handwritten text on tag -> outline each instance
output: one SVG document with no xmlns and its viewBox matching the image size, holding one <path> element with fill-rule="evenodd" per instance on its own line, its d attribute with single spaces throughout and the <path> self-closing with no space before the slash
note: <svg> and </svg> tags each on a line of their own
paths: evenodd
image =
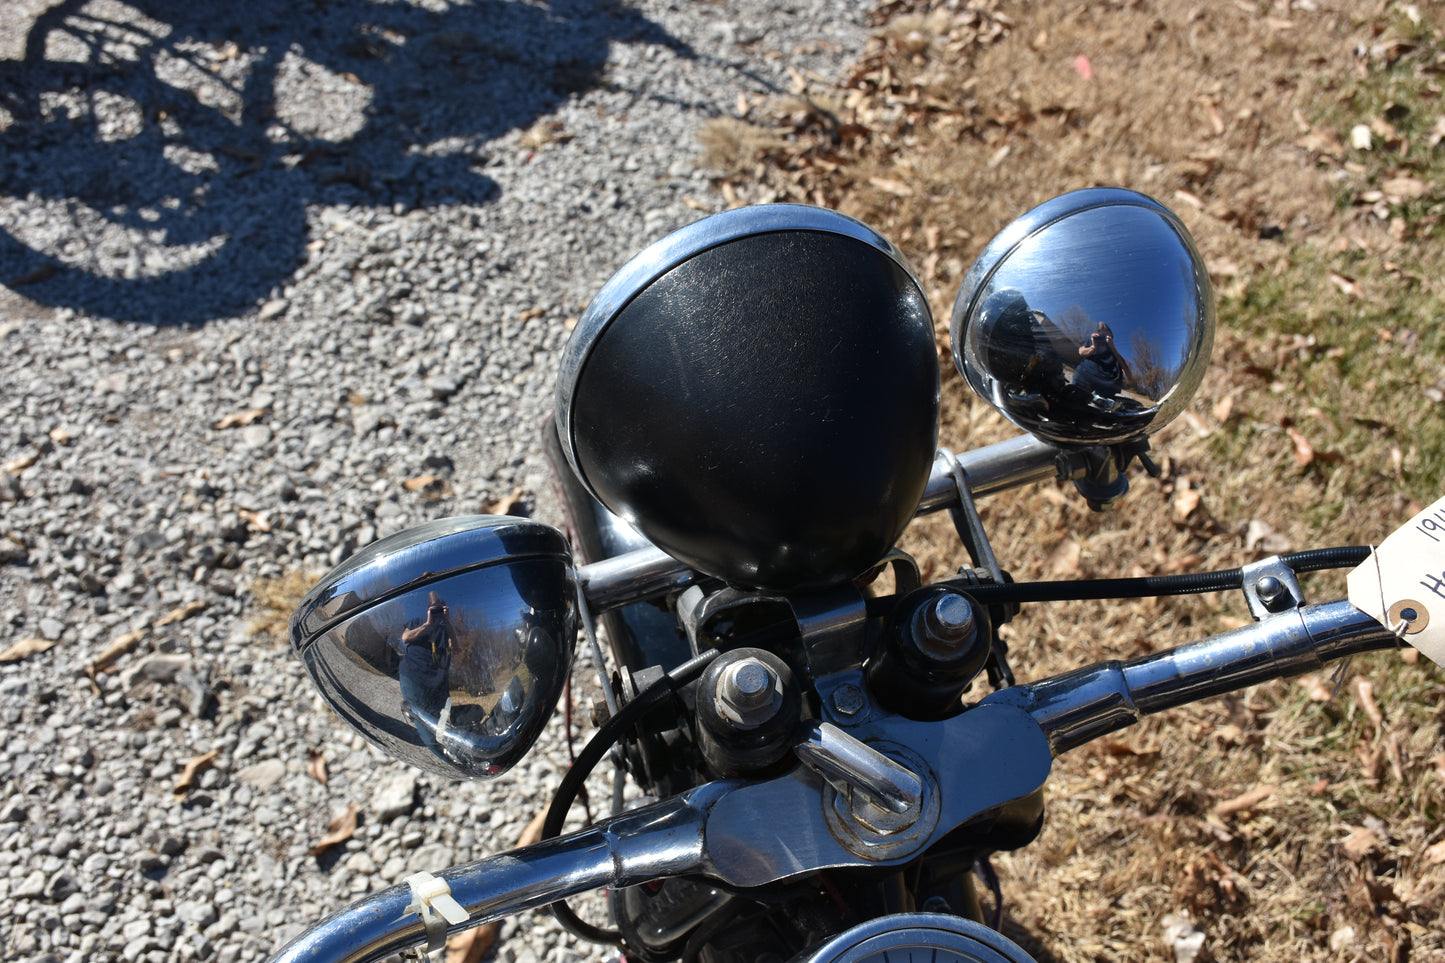
<svg viewBox="0 0 1445 963">
<path fill-rule="evenodd" d="M 1401 635 L 1403 639 L 1438 664 L 1445 665 L 1445 497 L 1442 497 L 1388 537 L 1365 562 L 1350 572 L 1347 583 L 1349 602 Z"/>
</svg>

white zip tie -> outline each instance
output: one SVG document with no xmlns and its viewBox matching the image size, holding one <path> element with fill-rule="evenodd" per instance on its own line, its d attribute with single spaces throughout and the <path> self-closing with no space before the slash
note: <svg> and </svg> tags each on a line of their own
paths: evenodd
<svg viewBox="0 0 1445 963">
<path fill-rule="evenodd" d="M 428 937 L 428 953 L 445 947 L 448 925 L 460 925 L 470 919 L 470 915 L 451 894 L 449 884 L 444 880 L 428 872 L 422 871 L 407 877 L 405 881 L 411 890 L 414 900 L 405 908 L 404 913 L 416 912 L 420 917 Z"/>
</svg>

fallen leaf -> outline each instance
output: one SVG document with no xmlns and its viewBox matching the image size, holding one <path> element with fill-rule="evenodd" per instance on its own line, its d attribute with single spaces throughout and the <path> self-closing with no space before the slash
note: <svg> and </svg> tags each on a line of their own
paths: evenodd
<svg viewBox="0 0 1445 963">
<path fill-rule="evenodd" d="M 901 181 L 875 177 L 869 177 L 869 183 L 880 190 L 899 197 L 910 197 L 914 192 L 913 187 Z"/>
<path fill-rule="evenodd" d="M 195 779 L 202 770 L 210 767 L 219 753 L 219 748 L 207 753 L 193 757 L 186 763 L 181 774 L 173 788 L 173 795 L 178 799 L 183 798 L 194 783 Z"/>
<path fill-rule="evenodd" d="M 40 457 L 40 453 L 36 451 L 9 461 L 0 467 L 7 473 L 13 475 L 18 475 L 36 463 Z"/>
<path fill-rule="evenodd" d="M 479 963 L 494 946 L 499 935 L 500 923 L 490 922 L 455 934 L 448 938 L 446 946 L 446 963 Z"/>
<path fill-rule="evenodd" d="M 328 825 L 326 835 L 310 850 L 311 856 L 319 856 L 327 850 L 352 838 L 358 825 L 359 805 L 351 801 L 345 810 L 332 819 Z"/>
<path fill-rule="evenodd" d="M 1357 748 L 1357 755 L 1361 761 L 1361 774 L 1366 781 L 1377 782 L 1382 776 L 1385 758 L 1385 750 L 1381 747 L 1371 747 L 1362 745 Z"/>
<path fill-rule="evenodd" d="M 1303 433 L 1292 427 L 1284 428 L 1293 443 L 1293 458 L 1300 467 L 1309 466 L 1315 459 L 1315 450 Z"/>
<path fill-rule="evenodd" d="M 1213 811 L 1216 815 L 1225 816 L 1256 809 L 1260 803 L 1272 796 L 1277 790 L 1276 786 L 1266 785 L 1244 793 L 1232 799 L 1220 802 L 1213 807 Z"/>
<path fill-rule="evenodd" d="M 424 474 L 402 481 L 402 487 L 409 492 L 416 492 L 429 487 L 441 480 L 436 474 Z"/>
<path fill-rule="evenodd" d="M 328 784 L 329 775 L 324 755 L 320 750 L 310 750 L 306 772 L 324 786 Z"/>
<path fill-rule="evenodd" d="M 1260 519 L 1252 519 L 1247 526 L 1245 541 L 1246 550 L 1259 550 L 1269 554 L 1281 554 L 1290 550 L 1290 543 L 1288 539 L 1278 533 L 1266 522 Z"/>
<path fill-rule="evenodd" d="M 1234 395 L 1226 395 L 1214 404 L 1214 419 L 1222 425 L 1230 419 L 1230 415 L 1234 413 Z"/>
<path fill-rule="evenodd" d="M 538 812 L 519 836 L 517 843 L 518 847 L 528 846 L 540 841 L 543 827 L 546 820 L 546 808 Z"/>
<path fill-rule="evenodd" d="M 32 655 L 41 653 L 53 647 L 56 643 L 55 641 L 34 637 L 28 637 L 20 639 L 0 653 L 0 663 L 5 663 L 18 661 Z"/>
<path fill-rule="evenodd" d="M 213 427 L 218 430 L 222 430 L 249 425 L 265 415 L 265 408 L 255 408 L 244 412 L 232 413 L 225 415 L 215 423 Z"/>
<path fill-rule="evenodd" d="M 266 514 L 243 508 L 238 510 L 239 517 L 251 528 L 264 533 L 268 533 L 273 529 Z"/>
<path fill-rule="evenodd" d="M 494 503 L 486 509 L 486 514 L 497 515 L 512 515 L 522 506 L 526 492 L 524 488 L 516 488 L 510 494 Z"/>
<path fill-rule="evenodd" d="M 28 272 L 5 282 L 6 286 L 13 288 L 42 282 L 51 278 L 60 272 L 60 266 L 53 262 L 45 262 Z"/>
<path fill-rule="evenodd" d="M 1199 97 L 1198 101 L 1203 104 L 1209 119 L 1212 131 L 1217 136 L 1223 134 L 1225 130 L 1225 124 L 1216 104 L 1211 98 L 1205 97 Z"/>
<path fill-rule="evenodd" d="M 1404 176 L 1389 179 L 1382 183 L 1381 187 L 1385 194 L 1400 200 L 1414 200 L 1422 197 L 1429 193 L 1429 185 L 1419 178 Z"/>
<path fill-rule="evenodd" d="M 1398 733 L 1391 732 L 1387 734 L 1385 749 L 1391 766 L 1391 770 L 1397 782 L 1404 783 L 1404 762 Z"/>
<path fill-rule="evenodd" d="M 1205 205 L 1204 201 L 1197 195 L 1181 189 L 1176 189 L 1173 194 L 1174 198 L 1180 201 L 1188 204 L 1198 209 L 1202 210 Z"/>
<path fill-rule="evenodd" d="M 1445 140 L 1445 115 L 1436 119 L 1428 135 L 1427 140 L 1428 145 L 1432 150 Z"/>
<path fill-rule="evenodd" d="M 207 603 L 203 600 L 193 600 L 172 610 L 153 624 L 157 628 L 177 623 L 198 613 L 207 607 Z"/>
<path fill-rule="evenodd" d="M 1191 489 L 1182 489 L 1176 492 L 1173 503 L 1176 514 L 1180 520 L 1187 519 L 1200 505 L 1201 497 L 1199 493 Z"/>
<path fill-rule="evenodd" d="M 1374 687 L 1372 682 L 1362 677 L 1356 679 L 1355 685 L 1356 693 L 1362 709 L 1373 724 L 1377 732 L 1381 731 L 1384 726 L 1383 716 L 1374 698 Z"/>
<path fill-rule="evenodd" d="M 1330 271 L 1328 275 L 1330 280 L 1337 288 L 1348 296 L 1355 297 L 1359 297 L 1363 296 L 1363 290 L 1359 284 L 1354 280 L 1337 272 Z"/>
<path fill-rule="evenodd" d="M 455 934 L 448 939 L 446 949 L 446 963 L 478 963 L 494 946 L 500 930 L 500 922 L 489 923 Z M 531 845 L 539 841 L 546 816 L 546 809 L 539 811 L 520 835 L 516 844 L 518 848 Z"/>
<path fill-rule="evenodd" d="M 1339 844 L 1352 861 L 1358 862 L 1371 852 L 1377 850 L 1384 842 L 1375 831 L 1367 827 L 1360 827 L 1353 832 Z"/>
<path fill-rule="evenodd" d="M 92 661 L 90 668 L 92 674 L 105 670 L 121 656 L 132 651 L 145 636 L 145 630 L 136 630 L 131 632 L 125 633 L 118 637 Z"/>
</svg>

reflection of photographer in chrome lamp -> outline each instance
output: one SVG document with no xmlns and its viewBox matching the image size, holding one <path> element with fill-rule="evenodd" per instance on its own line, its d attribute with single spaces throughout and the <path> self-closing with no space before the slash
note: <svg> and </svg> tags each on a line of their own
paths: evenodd
<svg viewBox="0 0 1445 963">
<path fill-rule="evenodd" d="M 1097 328 L 1090 336 L 1090 340 L 1079 348 L 1080 361 L 1075 370 L 1072 383 L 1088 388 L 1102 399 L 1111 400 L 1116 398 L 1132 375 L 1127 363 L 1115 346 L 1113 332 L 1105 322 L 1099 322 Z"/>
<path fill-rule="evenodd" d="M 431 591 L 425 621 L 414 621 L 402 632 L 401 639 L 403 651 L 399 677 L 404 703 L 419 711 L 440 727 L 444 727 L 443 711 L 448 701 L 448 675 L 451 663 L 451 645 L 455 632 L 449 616 L 449 609 L 437 592 Z M 435 746 L 435 735 L 426 721 L 418 717 L 417 727 L 424 744 L 430 747 Z"/>
</svg>

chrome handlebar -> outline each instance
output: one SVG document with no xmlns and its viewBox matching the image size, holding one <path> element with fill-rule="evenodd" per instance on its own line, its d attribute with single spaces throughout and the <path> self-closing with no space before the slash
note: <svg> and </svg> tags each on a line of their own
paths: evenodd
<svg viewBox="0 0 1445 963">
<path fill-rule="evenodd" d="M 1145 716 L 1272 680 L 1301 674 L 1347 656 L 1399 646 L 1401 640 L 1377 621 L 1344 599 L 1283 612 L 1258 622 L 1210 638 L 1126 662 L 1106 661 L 1036 683 L 1000 690 L 984 700 L 985 704 L 1010 704 L 1024 709 L 1044 730 L 1056 755 L 1131 724 Z"/>
<path fill-rule="evenodd" d="M 682 875 L 702 875 L 739 887 L 760 886 L 829 868 L 904 863 L 949 832 L 988 810 L 1041 788 L 1054 756 L 1162 710 L 1319 667 L 1338 658 L 1399 645 L 1398 638 L 1372 618 L 1343 600 L 1289 611 L 1221 635 L 1128 662 L 1106 662 L 1035 683 L 1003 689 L 951 719 L 926 723 L 879 715 L 845 733 L 917 773 L 923 785 L 918 806 L 903 822 L 875 826 L 812 765 L 799 765 L 786 775 L 763 782 L 719 781 L 562 837 L 439 872 L 438 876 L 467 915 L 461 922 L 439 924 L 454 932 L 531 909 L 586 890 Z M 274 959 L 279 963 L 365 963 L 442 934 L 435 921 L 429 934 L 412 887 L 399 886 L 362 899 L 297 937 Z"/>
</svg>

